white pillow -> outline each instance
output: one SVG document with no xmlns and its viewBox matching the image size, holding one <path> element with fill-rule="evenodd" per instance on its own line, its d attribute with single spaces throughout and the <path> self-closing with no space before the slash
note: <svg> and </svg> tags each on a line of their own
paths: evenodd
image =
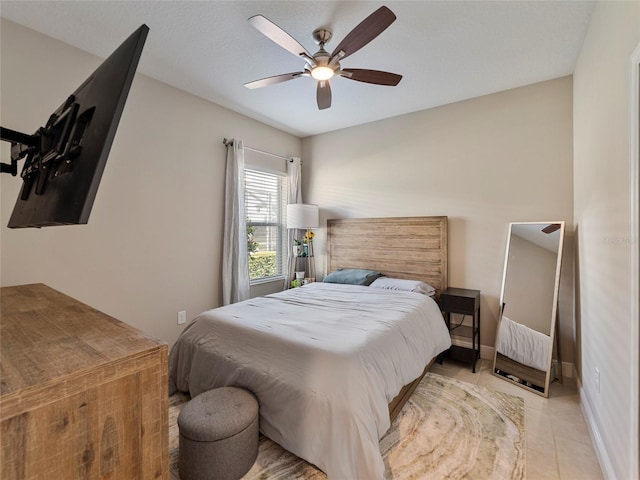
<svg viewBox="0 0 640 480">
<path fill-rule="evenodd" d="M 429 296 L 433 296 L 437 290 L 430 285 L 424 282 L 415 280 L 400 279 L 387 277 L 380 277 L 370 284 L 370 288 L 376 288 L 388 290 L 392 290 L 414 292 Z"/>
</svg>

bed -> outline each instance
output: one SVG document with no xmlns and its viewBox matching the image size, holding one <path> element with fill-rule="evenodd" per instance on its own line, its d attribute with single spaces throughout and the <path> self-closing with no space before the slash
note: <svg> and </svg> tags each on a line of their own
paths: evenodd
<svg viewBox="0 0 640 480">
<path fill-rule="evenodd" d="M 436 356 L 450 346 L 450 339 L 435 299 L 421 294 L 377 289 L 368 286 L 313 283 L 306 286 L 204 312 L 187 327 L 172 349 L 169 361 L 171 387 L 195 395 L 212 388 L 227 385 L 244 387 L 255 394 L 260 404 L 260 431 L 293 453 L 319 467 L 331 479 L 383 479 L 384 469 L 378 443 Z M 328 271 L 350 268 L 366 268 L 378 271 L 392 278 L 420 280 L 436 287 L 436 297 L 446 285 L 447 255 L 447 217 L 402 217 L 398 218 L 329 220 L 327 227 Z"/>
</svg>

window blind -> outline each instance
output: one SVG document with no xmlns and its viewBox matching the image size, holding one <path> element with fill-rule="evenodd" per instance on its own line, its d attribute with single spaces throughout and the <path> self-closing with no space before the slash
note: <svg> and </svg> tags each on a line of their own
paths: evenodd
<svg viewBox="0 0 640 480">
<path fill-rule="evenodd" d="M 285 223 L 286 193 L 286 175 L 245 168 L 245 204 L 247 219 L 247 225 L 253 230 L 252 239 L 257 245 L 257 249 L 250 255 L 250 271 L 251 281 L 270 277 L 283 275 L 286 258 L 286 227 Z"/>
</svg>

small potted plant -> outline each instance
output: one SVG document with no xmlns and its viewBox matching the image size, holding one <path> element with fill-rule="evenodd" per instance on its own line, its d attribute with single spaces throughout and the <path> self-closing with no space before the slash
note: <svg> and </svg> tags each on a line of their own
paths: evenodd
<svg viewBox="0 0 640 480">
<path fill-rule="evenodd" d="M 294 239 L 293 250 L 293 256 L 296 257 L 302 256 L 303 250 L 303 245 L 302 241 L 298 239 Z"/>
</svg>

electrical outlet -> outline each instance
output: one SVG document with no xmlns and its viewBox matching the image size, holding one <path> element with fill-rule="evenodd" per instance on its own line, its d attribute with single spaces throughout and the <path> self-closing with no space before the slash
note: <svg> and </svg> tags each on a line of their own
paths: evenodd
<svg viewBox="0 0 640 480">
<path fill-rule="evenodd" d="M 186 311 L 179 311 L 177 314 L 177 324 L 180 325 L 185 324 L 186 322 Z"/>
<path fill-rule="evenodd" d="M 599 393 L 600 391 L 600 371 L 598 367 L 595 367 L 595 384 L 596 392 Z"/>
</svg>

